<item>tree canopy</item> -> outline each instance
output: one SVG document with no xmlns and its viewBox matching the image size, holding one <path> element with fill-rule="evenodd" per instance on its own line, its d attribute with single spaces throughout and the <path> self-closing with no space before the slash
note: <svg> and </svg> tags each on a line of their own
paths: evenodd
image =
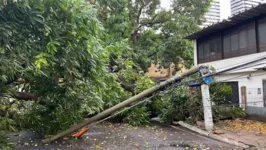
<svg viewBox="0 0 266 150">
<path fill-rule="evenodd" d="M 172 61 L 176 64 L 182 64 L 188 67 L 192 65 L 193 52 L 192 51 L 192 42 L 182 39 L 187 35 L 199 29 L 198 25 L 200 25 L 204 20 L 204 15 L 207 11 L 210 4 L 211 0 L 173 0 L 171 7 L 168 11 L 160 7 L 160 0 L 100 0 L 96 3 L 99 9 L 100 19 L 104 26 L 108 34 L 107 39 L 111 39 L 113 41 L 120 41 L 123 39 L 127 39 L 131 49 L 131 59 L 145 71 L 146 71 L 149 64 L 153 61 L 161 60 L 162 64 L 169 65 Z"/>
<path fill-rule="evenodd" d="M 144 75 L 148 66 L 152 61 L 161 60 L 163 65 L 172 62 L 188 66 L 192 66 L 192 42 L 182 39 L 186 35 L 199 29 L 198 25 L 202 23 L 204 14 L 207 10 L 210 0 L 174 0 L 170 10 L 161 9 L 159 0 L 99 0 L 95 1 L 75 0 L 4 0 L 0 7 L 0 117 L 15 120 L 21 127 L 47 133 L 53 133 L 65 129 L 79 121 L 85 116 L 97 113 L 120 102 L 124 99 L 154 85 L 153 81 Z M 142 113 L 146 108 L 134 110 Z"/>
<path fill-rule="evenodd" d="M 9 2 L 6 6 L 0 5 L 0 53 L 0 79 L 1 101 L 3 110 L 7 109 L 7 102 L 12 105 L 9 109 L 11 112 L 3 111 L 2 115 L 12 114 L 12 108 L 18 112 L 16 118 L 26 127 L 30 127 L 50 132 L 54 132 L 60 129 L 66 128 L 83 118 L 87 114 L 93 114 L 102 110 L 103 106 L 105 100 L 120 99 L 124 95 L 123 90 L 116 81 L 116 76 L 109 72 L 107 66 L 109 62 L 109 53 L 104 47 L 100 38 L 103 33 L 103 28 L 97 17 L 97 11 L 92 5 L 80 0 L 27 0 L 14 3 Z"/>
</svg>

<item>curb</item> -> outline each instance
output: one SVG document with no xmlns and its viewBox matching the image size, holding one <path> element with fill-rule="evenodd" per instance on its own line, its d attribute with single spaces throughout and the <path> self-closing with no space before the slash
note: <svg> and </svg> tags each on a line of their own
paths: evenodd
<svg viewBox="0 0 266 150">
<path fill-rule="evenodd" d="M 183 122 L 184 121 L 180 121 L 178 122 L 174 122 L 174 124 L 177 124 L 192 131 L 204 136 L 206 136 L 219 141 L 230 144 L 243 148 L 249 148 L 250 146 L 240 142 L 233 139 L 229 139 L 218 135 L 213 134 L 203 130 L 196 127 Z M 175 126 L 171 126 L 174 127 L 175 129 Z"/>
</svg>

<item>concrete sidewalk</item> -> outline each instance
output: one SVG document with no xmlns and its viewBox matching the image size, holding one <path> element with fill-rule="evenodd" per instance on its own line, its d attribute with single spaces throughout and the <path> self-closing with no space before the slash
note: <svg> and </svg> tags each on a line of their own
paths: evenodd
<svg viewBox="0 0 266 150">
<path fill-rule="evenodd" d="M 249 147 L 249 149 L 256 148 L 260 150 L 266 150 L 266 123 L 256 121 L 246 120 L 226 120 L 215 124 L 215 128 L 212 132 L 208 132 L 204 130 L 204 123 L 200 121 L 197 122 L 198 127 L 179 121 L 179 122 L 175 124 L 178 124 L 193 131 L 205 136 L 219 140 L 224 142 L 229 143 L 236 145 L 238 145 L 241 147 Z"/>
<path fill-rule="evenodd" d="M 266 150 L 266 135 L 259 134 L 253 133 L 252 133 L 245 131 L 241 130 L 241 131 L 234 132 L 230 131 L 226 131 L 225 133 L 220 135 L 220 136 L 225 137 L 229 139 L 231 139 L 236 140 L 245 144 L 254 146 L 259 149 L 262 150 Z"/>
<path fill-rule="evenodd" d="M 227 120 L 216 123 L 216 130 L 220 131 L 221 134 L 218 134 L 221 136 L 229 139 L 233 139 L 237 141 L 241 142 L 247 145 L 254 146 L 259 149 L 262 150 L 266 150 L 266 123 L 261 122 L 257 121 L 241 119 L 236 119 L 234 120 Z"/>
</svg>

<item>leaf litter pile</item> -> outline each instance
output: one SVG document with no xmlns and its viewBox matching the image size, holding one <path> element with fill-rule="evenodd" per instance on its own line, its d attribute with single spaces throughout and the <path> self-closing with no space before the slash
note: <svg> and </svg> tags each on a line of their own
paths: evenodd
<svg viewBox="0 0 266 150">
<path fill-rule="evenodd" d="M 256 121 L 248 120 L 243 120 L 238 119 L 234 120 L 229 120 L 217 122 L 219 123 L 216 125 L 226 131 L 230 131 L 234 132 L 243 130 L 249 132 L 265 135 L 266 135 L 266 123 L 264 123 Z"/>
</svg>

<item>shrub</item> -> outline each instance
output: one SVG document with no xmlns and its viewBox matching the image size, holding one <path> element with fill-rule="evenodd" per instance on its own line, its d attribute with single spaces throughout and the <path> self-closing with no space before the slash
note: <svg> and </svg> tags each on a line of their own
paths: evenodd
<svg viewBox="0 0 266 150">
<path fill-rule="evenodd" d="M 0 133 L 0 146 L 1 150 L 13 150 L 12 146 L 8 143 L 8 138 L 4 135 Z"/>
<path fill-rule="evenodd" d="M 243 118 L 247 116 L 247 114 L 242 108 L 236 107 L 238 108 L 233 108 L 230 113 L 233 119 L 238 118 Z"/>
<path fill-rule="evenodd" d="M 142 126 L 149 125 L 150 123 L 149 113 L 148 112 L 145 107 L 141 108 L 135 108 L 128 114 L 126 118 L 128 121 L 128 123 L 134 126 Z"/>
<path fill-rule="evenodd" d="M 160 107 L 161 111 L 159 111 L 159 116 L 162 122 L 165 123 L 170 124 L 174 120 L 188 120 L 188 119 L 193 122 L 197 121 L 198 120 L 203 120 L 204 117 L 203 112 L 202 96 L 201 95 L 200 87 L 194 89 L 194 93 L 191 93 L 191 87 L 190 89 L 187 85 L 183 85 L 166 92 L 163 96 L 159 97 L 161 98 L 163 103 Z M 225 103 L 225 96 L 231 92 L 231 88 L 225 84 L 221 83 L 214 82 L 214 83 L 210 85 L 210 93 L 213 106 L 213 116 L 214 120 L 219 120 L 221 116 L 221 111 L 223 110 L 219 107 L 215 107 Z M 152 108 L 155 110 L 158 108 Z"/>
</svg>

